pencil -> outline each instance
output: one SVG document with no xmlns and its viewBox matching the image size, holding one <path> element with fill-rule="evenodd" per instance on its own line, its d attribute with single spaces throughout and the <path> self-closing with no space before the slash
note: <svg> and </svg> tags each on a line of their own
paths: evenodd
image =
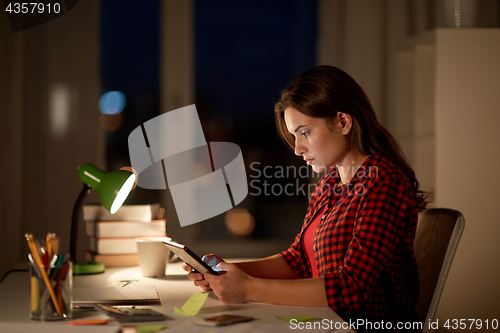
<svg viewBox="0 0 500 333">
<path fill-rule="evenodd" d="M 48 231 L 46 238 L 45 247 L 46 251 L 45 249 L 48 258 L 48 262 L 50 262 L 54 253 L 53 252 L 53 238 L 51 233 L 49 232 Z"/>
<path fill-rule="evenodd" d="M 31 310 L 32 312 L 36 312 L 38 308 L 40 299 L 40 292 L 39 287 L 38 280 L 35 276 L 31 276 Z"/>
<path fill-rule="evenodd" d="M 42 278 L 50 295 L 56 311 L 57 313 L 61 314 L 62 312 L 51 284 L 46 272 L 43 266 L 42 260 L 39 253 L 34 240 L 33 235 L 29 234 L 25 234 L 26 239 L 34 260 L 37 266 L 39 267 Z"/>
</svg>

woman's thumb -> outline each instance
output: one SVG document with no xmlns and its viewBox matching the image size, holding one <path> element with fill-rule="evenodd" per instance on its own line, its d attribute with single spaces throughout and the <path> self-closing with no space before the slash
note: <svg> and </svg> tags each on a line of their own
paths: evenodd
<svg viewBox="0 0 500 333">
<path fill-rule="evenodd" d="M 229 266 L 226 262 L 222 261 L 215 266 L 213 268 L 214 271 L 223 272 L 227 272 L 229 267 Z"/>
</svg>

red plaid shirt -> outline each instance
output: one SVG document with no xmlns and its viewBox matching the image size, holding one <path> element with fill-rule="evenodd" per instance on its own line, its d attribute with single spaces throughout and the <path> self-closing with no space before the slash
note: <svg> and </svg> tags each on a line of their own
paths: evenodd
<svg viewBox="0 0 500 333">
<path fill-rule="evenodd" d="M 372 320 L 389 320 L 395 322 L 402 320 L 415 319 L 415 307 L 418 300 L 419 288 L 419 280 L 417 267 L 413 251 L 413 244 L 417 221 L 417 211 L 409 181 L 402 171 L 393 163 L 381 157 L 372 155 L 368 157 L 348 184 L 338 185 L 340 178 L 336 168 L 332 168 L 330 172 L 322 177 L 310 198 L 308 211 L 302 229 L 289 249 L 280 254 L 297 275 L 304 279 L 312 276 L 310 264 L 306 257 L 301 240 L 303 232 L 314 218 L 316 213 L 326 205 L 327 209 L 316 231 L 314 239 L 315 258 L 320 276 L 324 276 L 326 294 L 329 306 L 345 318 L 366 318 Z"/>
</svg>

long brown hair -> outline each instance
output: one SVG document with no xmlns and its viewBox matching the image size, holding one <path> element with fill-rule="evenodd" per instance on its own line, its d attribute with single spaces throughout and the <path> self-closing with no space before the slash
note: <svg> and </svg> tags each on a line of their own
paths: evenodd
<svg viewBox="0 0 500 333">
<path fill-rule="evenodd" d="M 275 104 L 275 118 L 279 134 L 290 147 L 294 149 L 294 138 L 287 130 L 284 118 L 284 112 L 286 108 L 291 107 L 310 117 L 321 118 L 331 121 L 336 118 L 338 111 L 348 114 L 354 119 L 350 135 L 351 148 L 362 154 L 367 155 L 375 154 L 394 162 L 407 176 L 411 184 L 418 211 L 424 210 L 427 203 L 427 193 L 419 189 L 419 185 L 414 172 L 407 161 L 399 145 L 392 135 L 379 123 L 367 95 L 355 80 L 342 70 L 331 66 L 318 66 L 301 74 L 282 92 L 280 100 Z"/>
</svg>

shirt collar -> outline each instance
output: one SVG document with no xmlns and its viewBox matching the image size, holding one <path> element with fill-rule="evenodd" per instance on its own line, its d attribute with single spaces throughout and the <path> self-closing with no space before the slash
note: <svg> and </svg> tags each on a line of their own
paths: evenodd
<svg viewBox="0 0 500 333">
<path fill-rule="evenodd" d="M 351 178 L 350 182 L 344 185 L 352 184 L 359 182 L 363 178 L 369 177 L 370 166 L 371 168 L 376 160 L 375 155 L 369 155 L 363 163 L 357 170 L 353 177 Z M 341 179 L 339 171 L 336 165 L 329 170 L 328 175 L 326 175 L 325 184 L 340 186 L 344 186 L 339 183 Z"/>
</svg>

